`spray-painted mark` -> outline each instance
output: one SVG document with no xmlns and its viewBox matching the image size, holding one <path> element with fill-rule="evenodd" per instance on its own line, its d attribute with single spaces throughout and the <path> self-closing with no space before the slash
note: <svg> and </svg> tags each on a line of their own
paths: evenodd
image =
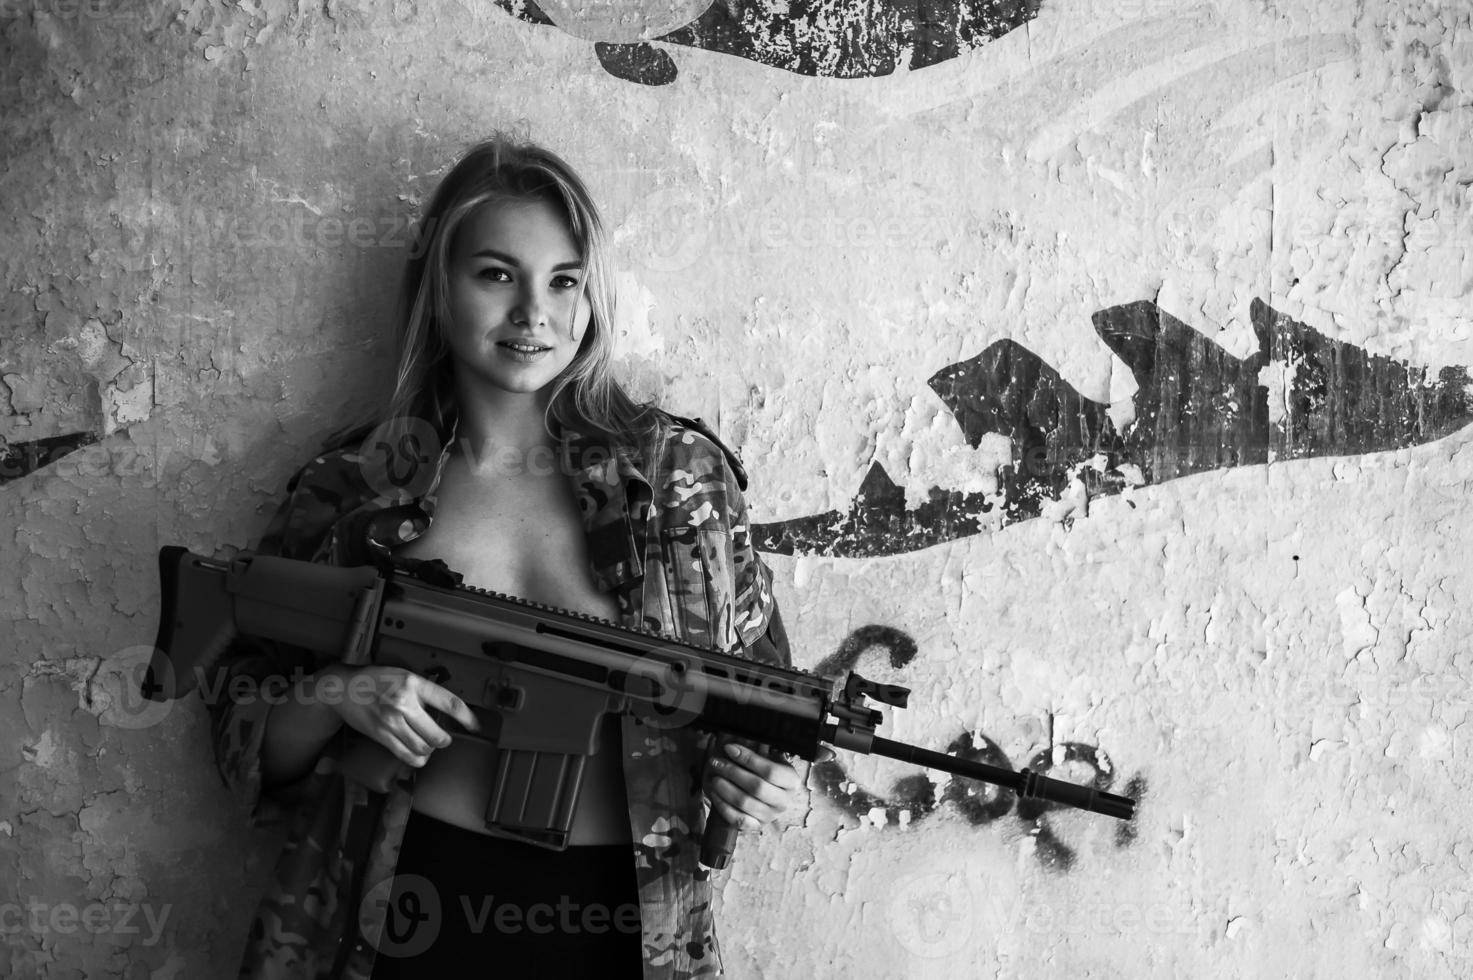
<svg viewBox="0 0 1473 980">
<path fill-rule="evenodd" d="M 987 783 L 952 776 L 942 793 L 943 801 L 953 804 L 972 825 L 982 826 L 989 824 L 1007 814 L 1014 804 L 1015 795 L 1012 791 Z M 1011 764 L 1006 754 L 996 742 L 980 732 L 969 732 L 957 737 L 946 748 L 945 753 L 962 759 L 1010 769 Z"/>
<path fill-rule="evenodd" d="M 770 4 L 741 0 L 695 0 L 685 3 L 629 3 L 613 6 L 550 0 L 494 0 L 505 11 L 529 23 L 555 27 L 594 43 L 595 53 L 607 73 L 646 86 L 672 83 L 679 73 L 671 57 L 652 42 L 685 46 L 731 55 L 799 75 L 844 78 L 885 77 L 901 67 L 914 70 L 950 60 L 1011 32 L 1036 17 L 1041 0 L 931 0 L 919 4 L 905 0 L 819 2 L 807 0 Z"/>
<path fill-rule="evenodd" d="M 1047 870 L 1068 871 L 1075 862 L 1075 851 L 1059 838 L 1045 817 L 1052 811 L 1069 807 L 1048 801 L 1020 800 L 1012 789 L 952 776 L 938 795 L 934 781 L 924 772 L 898 778 L 883 797 L 853 781 L 838 757 L 813 764 L 811 771 L 814 782 L 832 802 L 856 818 L 868 821 L 876 811 L 883 812 L 886 825 L 914 824 L 948 803 L 976 827 L 989 826 L 1013 810 L 1035 842 L 1035 856 Z M 901 669 L 913 660 L 918 650 L 914 640 L 904 631 L 885 625 L 866 625 L 853 630 L 833 653 L 813 669 L 820 676 L 839 676 L 853 669 L 861 654 L 877 647 L 887 652 L 890 666 Z M 1078 783 L 1082 779 L 1101 791 L 1113 785 L 1114 768 L 1098 747 L 1078 742 L 1067 742 L 1038 750 L 1029 758 L 1028 769 L 1046 775 L 1057 767 L 1069 766 L 1068 772 L 1058 776 Z M 965 732 L 952 741 L 945 750 L 948 755 L 1010 769 L 1016 768 L 996 741 L 981 732 Z M 1117 828 L 1114 840 L 1117 847 L 1127 846 L 1136 839 L 1132 820 L 1123 822 L 1133 828 L 1127 833 Z M 1146 785 L 1140 776 L 1131 778 L 1126 793 L 1136 800 Z M 1092 775 L 1080 776 L 1086 766 Z"/>
<path fill-rule="evenodd" d="M 1137 801 L 1138 806 L 1148 793 L 1149 786 L 1145 777 L 1140 774 L 1134 774 L 1127 782 L 1122 795 Z M 1115 833 L 1115 843 L 1117 847 L 1125 847 L 1134 843 L 1138 834 L 1137 826 L 1134 820 L 1117 822 Z"/>
<path fill-rule="evenodd" d="M 1255 300 L 1250 313 L 1260 347 L 1240 359 L 1147 300 L 1099 311 L 1092 318 L 1097 333 L 1134 374 L 1133 421 L 1117 429 L 1104 404 L 1085 397 L 1029 349 L 1009 340 L 995 342 L 975 357 L 937 372 L 929 382 L 975 449 L 989 433 L 1009 439 L 1012 461 L 998 471 L 998 494 L 962 493 L 933 487 L 925 504 L 907 509 L 904 494 L 877 462 L 871 467 L 849 509 L 753 526 L 758 549 L 768 552 L 856 557 L 903 553 L 978 533 L 985 522 L 1004 525 L 1037 517 L 1047 502 L 1058 499 L 1072 479 L 1082 481 L 1089 498 L 1211 470 L 1283 460 L 1399 449 L 1436 440 L 1473 421 L 1473 392 L 1466 367 L 1445 367 L 1434 378 L 1422 368 L 1331 339 Z"/>
<path fill-rule="evenodd" d="M 1088 778 L 1087 784 L 1101 790 L 1107 789 L 1113 782 L 1113 771 L 1097 747 L 1078 742 L 1064 742 L 1053 747 L 1039 750 L 1029 760 L 1026 768 L 1045 776 L 1056 766 L 1075 764 L 1067 778 L 1071 781 L 1080 782 L 1077 773 L 1080 763 L 1093 770 L 1094 775 Z M 1075 860 L 1075 852 L 1057 836 L 1044 818 L 1051 811 L 1068 808 L 1063 804 L 1034 799 L 1018 799 L 1017 814 L 1019 819 L 1032 825 L 1030 831 L 1035 840 L 1035 854 L 1042 864 L 1049 869 L 1066 871 L 1072 868 Z"/>
<path fill-rule="evenodd" d="M 99 442 L 96 434 L 89 432 L 78 432 L 30 441 L 8 443 L 0 438 L 0 484 L 19 478 L 46 466 L 81 448 Z"/>
</svg>

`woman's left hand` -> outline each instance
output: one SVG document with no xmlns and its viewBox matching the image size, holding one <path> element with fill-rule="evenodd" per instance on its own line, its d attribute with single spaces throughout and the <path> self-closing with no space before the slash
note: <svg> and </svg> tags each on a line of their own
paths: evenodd
<svg viewBox="0 0 1473 980">
<path fill-rule="evenodd" d="M 739 831 L 755 831 L 771 822 L 798 800 L 803 783 L 796 770 L 786 762 L 764 756 L 746 743 L 727 741 L 713 753 L 707 768 L 704 782 L 705 792 L 715 811 L 719 812 Z"/>
</svg>

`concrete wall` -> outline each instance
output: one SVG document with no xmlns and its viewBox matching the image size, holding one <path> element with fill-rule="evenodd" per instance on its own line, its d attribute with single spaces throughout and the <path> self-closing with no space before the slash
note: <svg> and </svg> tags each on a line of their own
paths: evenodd
<svg viewBox="0 0 1473 980">
<path fill-rule="evenodd" d="M 1141 801 L 1132 823 L 1027 804 L 849 754 L 812 772 L 810 807 L 741 852 L 723 892 L 722 940 L 733 977 L 1462 977 L 1473 971 L 1469 757 L 1470 431 L 1473 31 L 1466 1 L 1058 0 L 935 7 L 929 27 L 908 8 L 858 4 L 370 2 L 0 2 L 3 220 L 0 374 L 6 624 L 0 672 L 0 974 L 22 977 L 199 977 L 229 972 L 279 838 L 250 829 L 214 776 L 200 706 L 139 704 L 132 692 L 157 624 L 156 548 L 173 542 L 206 552 L 256 536 L 290 473 L 329 431 L 382 395 L 390 354 L 388 313 L 409 221 L 457 150 L 493 128 L 520 130 L 561 150 L 590 180 L 613 226 L 620 275 L 622 367 L 637 391 L 714 422 L 748 462 L 755 529 L 773 565 L 800 666 L 844 665 L 915 690 L 886 728 L 891 736 L 1131 793 Z"/>
</svg>

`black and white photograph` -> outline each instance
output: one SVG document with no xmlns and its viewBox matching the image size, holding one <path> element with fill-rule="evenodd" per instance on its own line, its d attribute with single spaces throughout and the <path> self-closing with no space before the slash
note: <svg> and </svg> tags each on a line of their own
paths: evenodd
<svg viewBox="0 0 1473 980">
<path fill-rule="evenodd" d="M 1473 976 L 1473 519 L 1473 2 L 1447 0 L 0 0 L 0 976 L 28 980 L 624 980 L 1465 980 Z"/>
</svg>

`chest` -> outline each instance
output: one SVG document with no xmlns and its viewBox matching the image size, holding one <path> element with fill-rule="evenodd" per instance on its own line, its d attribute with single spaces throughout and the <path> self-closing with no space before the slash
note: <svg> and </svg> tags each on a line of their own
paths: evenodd
<svg viewBox="0 0 1473 980">
<path fill-rule="evenodd" d="M 562 475 L 477 478 L 462 464 L 451 460 L 439 484 L 434 521 L 424 534 L 398 549 L 397 553 L 412 558 L 439 558 L 464 576 L 464 584 L 613 620 L 617 619 L 617 606 L 611 597 L 595 589 L 590 572 L 586 534 L 572 486 Z"/>
</svg>

